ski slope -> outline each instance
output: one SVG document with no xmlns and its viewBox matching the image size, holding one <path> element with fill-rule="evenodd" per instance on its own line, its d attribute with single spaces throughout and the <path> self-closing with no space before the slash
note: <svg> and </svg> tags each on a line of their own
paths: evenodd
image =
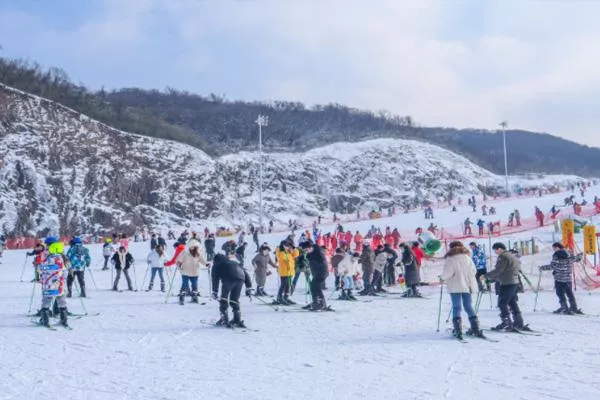
<svg viewBox="0 0 600 400">
<path fill-rule="evenodd" d="M 27 260 L 24 282 L 18 282 L 25 259 L 25 251 L 6 251 L 0 261 L 0 399 L 261 399 L 514 399 L 597 399 L 600 386 L 594 373 L 600 366 L 595 343 L 600 332 L 600 293 L 576 291 L 577 299 L 586 316 L 557 316 L 549 312 L 558 307 L 549 276 L 544 276 L 536 313 L 532 312 L 535 294 L 530 290 L 519 297 L 526 323 L 545 332 L 541 337 L 489 332 L 498 344 L 470 338 L 466 344 L 459 343 L 446 332 L 450 300 L 445 293 L 442 299 L 441 331 L 436 333 L 439 286 L 422 287 L 427 299 L 404 299 L 394 295 L 348 302 L 329 300 L 336 313 L 312 313 L 290 308 L 278 310 L 243 297 L 242 312 L 247 325 L 259 332 L 228 331 L 208 325 L 218 317 L 217 303 L 201 297 L 205 305 L 178 305 L 176 297 L 167 298 L 157 290 L 148 293 L 141 289 L 149 243 L 131 243 L 131 251 L 137 261 L 135 269 L 139 292 L 111 292 L 111 271 L 101 271 L 101 246 L 89 246 L 93 261 L 86 277 L 89 298 L 83 304 L 91 316 L 71 320 L 72 331 L 52 331 L 34 326 L 26 315 L 33 284 L 28 283 L 34 273 Z M 500 215 L 519 207 L 524 218 L 533 214 L 534 204 L 546 211 L 565 194 L 535 199 L 512 200 L 495 204 Z M 425 223 L 420 212 L 387 219 L 345 224 L 348 229 L 366 230 L 370 225 L 411 226 Z M 484 296 L 479 314 L 483 328 L 498 324 L 495 296 Z M 440 209 L 434 221 L 440 227 L 460 223 L 471 210 L 465 208 L 456 213 Z M 549 259 L 548 245 L 540 255 L 523 258 L 524 270 L 535 284 L 537 266 Z M 547 244 L 553 239 L 550 227 L 504 239 L 514 240 L 534 235 Z M 424 268 L 424 280 L 434 282 L 441 269 L 441 262 L 429 262 Z M 79 298 L 68 299 L 70 312 L 83 312 Z M 302 306 L 307 300 L 301 282 L 294 298 Z M 285 235 L 274 234 L 260 238 L 275 246 Z M 205 296 L 208 290 L 207 275 L 200 275 L 200 292 Z M 267 292 L 276 292 L 276 274 L 268 279 Z M 36 286 L 33 310 L 40 306 L 40 292 Z M 599 194 L 596 186 L 588 196 Z M 331 276 L 327 287 L 334 286 Z M 224 239 L 218 239 L 219 249 Z"/>
</svg>

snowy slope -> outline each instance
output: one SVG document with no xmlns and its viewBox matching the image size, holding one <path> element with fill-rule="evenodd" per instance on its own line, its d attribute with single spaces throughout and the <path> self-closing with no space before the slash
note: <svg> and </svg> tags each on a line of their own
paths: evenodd
<svg viewBox="0 0 600 400">
<path fill-rule="evenodd" d="M 249 400 L 280 399 L 358 399 L 481 400 L 522 399 L 595 400 L 600 386 L 593 373 L 600 365 L 595 346 L 595 339 L 600 332 L 600 293 L 576 291 L 579 305 L 589 316 L 557 316 L 548 312 L 557 306 L 549 272 L 545 274 L 536 312 L 532 312 L 535 294 L 530 290 L 519 296 L 525 321 L 545 333 L 540 337 L 489 333 L 498 343 L 470 339 L 468 344 L 456 343 L 445 330 L 451 327 L 445 321 L 450 308 L 448 295 L 442 297 L 441 332 L 436 334 L 439 287 L 423 287 L 423 292 L 431 298 L 408 300 L 395 296 L 374 298 L 372 302 L 347 303 L 331 299 L 330 304 L 339 312 L 315 314 L 301 311 L 277 311 L 256 301 L 242 300 L 243 315 L 247 325 L 261 331 L 244 333 L 219 330 L 204 323 L 218 318 L 217 304 L 203 297 L 204 305 L 178 305 L 172 296 L 165 305 L 165 296 L 160 292 L 110 293 L 111 271 L 100 271 L 101 248 L 89 245 L 92 256 L 92 273 L 87 273 L 89 297 L 84 303 L 88 312 L 101 315 L 70 321 L 75 330 L 50 332 L 34 326 L 25 315 L 33 284 L 18 282 L 25 256 L 23 251 L 8 251 L 0 261 L 0 351 L 2 355 L 0 389 L 3 398 L 38 399 L 128 399 L 191 399 L 195 398 Z M 498 323 L 498 313 L 494 306 L 497 297 L 485 295 L 479 311 L 482 326 L 489 327 Z M 136 279 L 141 289 L 148 243 L 132 243 L 132 252 L 136 259 Z M 550 254 L 546 249 L 538 257 L 524 257 L 525 271 L 535 283 L 538 265 L 548 261 Z M 440 210 L 435 220 L 442 228 L 460 222 L 462 218 L 447 210 Z M 400 226 L 413 223 L 411 214 L 371 222 L 377 225 Z M 425 280 L 434 282 L 441 269 L 440 262 L 427 262 L 424 268 Z M 536 200 L 540 208 L 547 209 L 562 197 L 555 195 Z M 497 203 L 500 210 L 523 208 L 523 200 Z M 302 280 L 294 299 L 303 305 L 306 300 Z M 75 298 L 68 300 L 71 311 L 82 312 L 81 302 Z M 274 245 L 285 236 L 274 234 L 260 238 Z M 549 242 L 553 234 L 544 228 L 534 234 Z M 267 292 L 275 293 L 277 276 L 268 278 Z M 207 293 L 207 275 L 200 275 L 200 293 Z M 39 305 L 39 288 L 35 288 L 34 309 Z M 24 277 L 31 280 L 32 270 L 28 266 Z M 529 239 L 529 234 L 509 239 Z M 599 195 L 598 186 L 589 195 Z M 333 230 L 334 226 L 323 226 L 324 231 Z M 327 287 L 334 285 L 331 276 Z M 218 249 L 224 239 L 218 239 Z M 98 287 L 95 291 L 92 275 Z"/>
<path fill-rule="evenodd" d="M 17 234 L 33 234 L 46 231 L 76 233 L 90 232 L 104 228 L 130 230 L 145 225 L 151 227 L 177 227 L 203 224 L 233 226 L 258 221 L 259 159 L 257 154 L 245 152 L 214 159 L 196 148 L 174 142 L 135 135 L 113 129 L 55 103 L 0 85 L 0 231 Z M 321 215 L 352 213 L 407 203 L 414 205 L 425 199 L 442 200 L 448 196 L 478 193 L 482 187 L 504 187 L 504 179 L 477 166 L 460 156 L 436 146 L 414 141 L 379 139 L 358 143 L 337 143 L 303 153 L 265 154 L 264 207 L 266 220 L 272 219 L 277 223 Z M 572 176 L 511 178 L 511 184 L 528 187 L 549 186 L 579 179 Z"/>
</svg>

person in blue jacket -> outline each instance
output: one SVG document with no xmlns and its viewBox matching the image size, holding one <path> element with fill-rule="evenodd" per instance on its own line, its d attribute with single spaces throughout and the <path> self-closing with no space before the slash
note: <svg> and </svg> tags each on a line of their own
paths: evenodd
<svg viewBox="0 0 600 400">
<path fill-rule="evenodd" d="M 484 250 L 479 247 L 475 242 L 471 242 L 469 245 L 471 249 L 471 257 L 474 264 L 476 268 L 476 278 L 478 285 L 480 291 L 486 291 L 491 289 L 488 283 L 485 288 L 484 288 L 480 278 L 487 273 L 487 259 Z"/>
<path fill-rule="evenodd" d="M 80 287 L 80 297 L 86 297 L 84 274 L 86 268 L 90 266 L 91 258 L 88 250 L 83 244 L 79 237 L 74 237 L 70 243 L 70 247 L 67 253 L 67 257 L 70 263 L 69 274 L 67 278 L 67 297 L 72 297 L 72 286 L 76 276 Z"/>
</svg>

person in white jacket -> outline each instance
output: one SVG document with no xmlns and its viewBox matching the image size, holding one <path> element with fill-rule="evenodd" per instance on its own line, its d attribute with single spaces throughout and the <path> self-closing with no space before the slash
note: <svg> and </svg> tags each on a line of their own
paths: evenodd
<svg viewBox="0 0 600 400">
<path fill-rule="evenodd" d="M 192 288 L 191 292 L 192 303 L 198 303 L 198 283 L 199 271 L 201 267 L 205 267 L 207 264 L 200 251 L 201 245 L 199 241 L 195 240 L 190 240 L 188 243 L 188 249 L 182 252 L 177 258 L 176 263 L 180 269 L 182 277 L 182 282 L 179 297 L 179 304 L 184 305 L 185 295 L 190 283 Z"/>
<path fill-rule="evenodd" d="M 360 271 L 360 267 L 358 261 L 360 255 L 358 252 L 353 254 L 346 254 L 342 260 L 338 265 L 338 275 L 340 279 L 341 285 L 342 294 L 340 295 L 339 300 L 357 300 L 353 295 L 352 291 L 354 290 L 354 276 Z"/>
<path fill-rule="evenodd" d="M 154 250 L 149 253 L 147 257 L 147 262 L 148 266 L 151 270 L 151 276 L 149 281 L 149 285 L 147 291 L 151 291 L 153 287 L 153 283 L 156 275 L 158 274 L 160 281 L 160 288 L 161 292 L 165 292 L 165 282 L 163 272 L 165 262 L 167 262 L 167 258 L 162 245 L 157 245 Z"/>
<path fill-rule="evenodd" d="M 478 287 L 476 277 L 476 268 L 470 256 L 469 250 L 459 241 L 450 242 L 450 248 L 448 252 L 445 256 L 445 260 L 443 270 L 440 276 L 440 281 L 445 283 L 451 298 L 452 304 L 454 334 L 457 338 L 462 339 L 462 331 L 461 304 L 469 318 L 471 329 L 465 333 L 481 337 L 483 335 L 479 327 L 479 321 L 472 307 L 472 295 L 478 293 Z"/>
</svg>

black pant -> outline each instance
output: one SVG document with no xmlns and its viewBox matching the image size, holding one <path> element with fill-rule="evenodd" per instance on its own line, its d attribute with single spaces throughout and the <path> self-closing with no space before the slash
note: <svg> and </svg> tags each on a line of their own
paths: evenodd
<svg viewBox="0 0 600 400">
<path fill-rule="evenodd" d="M 325 300 L 324 295 L 322 288 L 325 281 L 325 279 L 317 279 L 313 278 L 311 281 L 310 286 L 313 303 L 314 304 L 318 304 L 320 298 L 323 303 L 323 305 L 325 304 Z"/>
<path fill-rule="evenodd" d="M 500 285 L 499 306 L 501 314 L 501 318 L 509 316 L 511 311 L 513 315 L 521 314 L 518 304 L 518 294 L 519 284 L 513 284 L 509 285 Z"/>
<path fill-rule="evenodd" d="M 240 310 L 240 305 L 239 301 L 242 289 L 244 282 L 240 280 L 233 281 L 223 281 L 221 288 L 221 295 L 219 303 L 219 308 L 220 312 L 226 312 L 229 306 L 231 306 L 231 309 L 235 312 Z"/>
<path fill-rule="evenodd" d="M 383 279 L 382 274 L 380 271 L 376 270 L 374 270 L 373 275 L 372 286 L 374 290 L 378 291 L 382 290 L 382 283 Z"/>
<path fill-rule="evenodd" d="M 110 257 L 105 255 L 104 258 L 104 264 L 103 268 L 104 270 L 108 269 L 108 264 Z"/>
<path fill-rule="evenodd" d="M 385 268 L 385 282 L 389 285 L 394 285 L 396 280 L 395 272 L 395 268 L 393 264 L 387 264 Z"/>
<path fill-rule="evenodd" d="M 214 256 L 214 251 L 207 251 L 207 262 L 211 262 L 213 260 Z"/>
<path fill-rule="evenodd" d="M 284 297 L 288 297 L 290 293 L 291 288 L 290 281 L 293 279 L 290 277 L 280 277 L 280 286 L 278 292 L 277 298 L 280 299 Z"/>
<path fill-rule="evenodd" d="M 560 306 L 565 308 L 569 308 L 572 310 L 576 310 L 577 308 L 575 297 L 572 290 L 572 282 L 555 282 L 555 290 L 560 302 Z M 568 307 L 567 302 L 567 297 L 569 303 L 570 307 Z"/>
<path fill-rule="evenodd" d="M 80 270 L 76 271 L 72 271 L 69 275 L 68 273 L 67 282 L 67 289 L 70 294 L 72 291 L 72 286 L 76 275 L 80 287 L 80 291 L 84 294 L 85 286 L 84 276 L 84 272 L 83 270 Z"/>
<path fill-rule="evenodd" d="M 372 286 L 371 283 L 372 272 L 368 270 L 363 270 L 363 290 L 368 293 Z"/>
</svg>

